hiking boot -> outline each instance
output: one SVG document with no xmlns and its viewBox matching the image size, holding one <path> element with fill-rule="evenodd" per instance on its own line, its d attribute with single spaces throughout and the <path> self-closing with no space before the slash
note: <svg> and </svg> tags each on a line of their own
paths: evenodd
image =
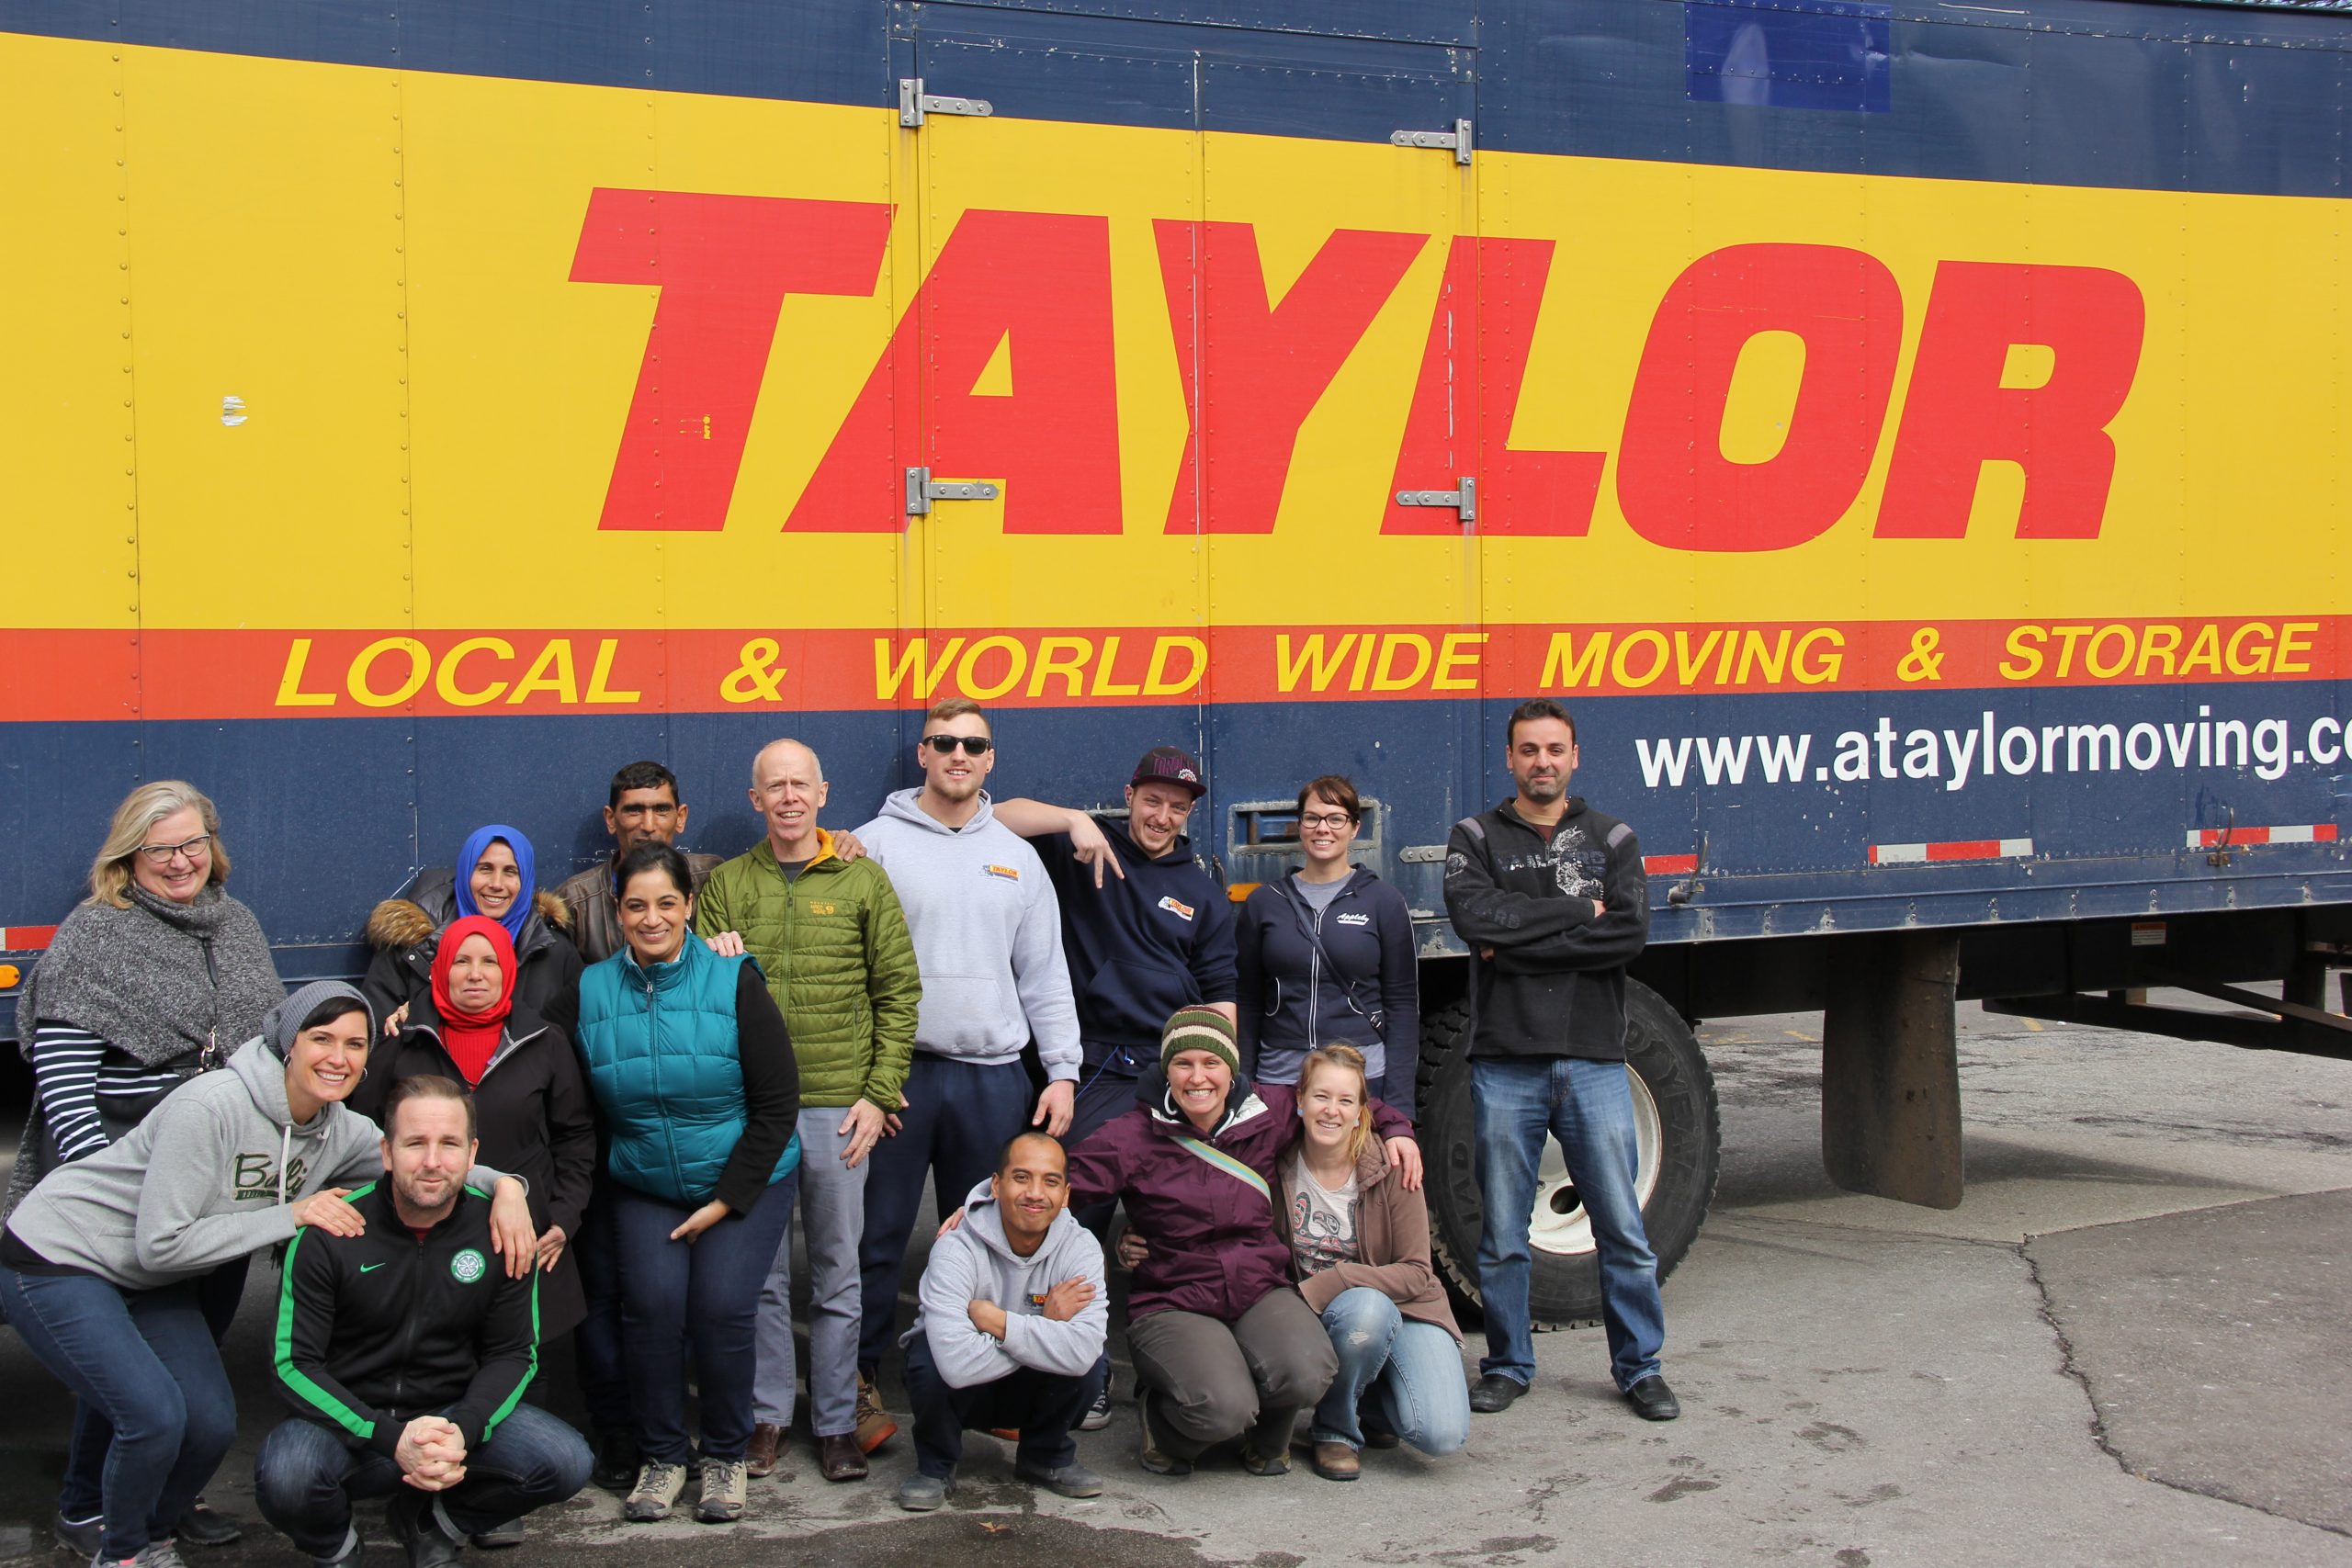
<svg viewBox="0 0 2352 1568">
<path fill-rule="evenodd" d="M 685 1466 L 650 1460 L 641 1466 L 635 1485 L 624 1502 L 623 1518 L 629 1522 L 656 1522 L 667 1518 L 685 1483 Z"/>
<path fill-rule="evenodd" d="M 700 1468 L 700 1494 L 695 1512 L 696 1521 L 707 1524 L 725 1524 L 739 1521 L 744 1513 L 747 1485 L 747 1465 L 744 1460 L 705 1459 Z"/>
<path fill-rule="evenodd" d="M 1357 1450 L 1340 1440 L 1313 1442 L 1310 1453 L 1311 1466 L 1318 1475 L 1331 1481 L 1349 1482 L 1357 1480 L 1361 1472 L 1361 1461 Z"/>
<path fill-rule="evenodd" d="M 859 1451 L 869 1454 L 876 1451 L 899 1431 L 898 1424 L 881 1404 L 876 1386 L 870 1378 L 861 1372 L 858 1379 L 854 1435 Z"/>
</svg>

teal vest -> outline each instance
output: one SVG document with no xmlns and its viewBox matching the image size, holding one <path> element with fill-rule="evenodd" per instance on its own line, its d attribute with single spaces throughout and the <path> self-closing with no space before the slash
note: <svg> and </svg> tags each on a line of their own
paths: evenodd
<svg viewBox="0 0 2352 1568">
<path fill-rule="evenodd" d="M 734 1010 L 741 966 L 752 958 L 720 958 L 690 932 L 676 960 L 649 967 L 639 965 L 627 947 L 584 971 L 580 984 L 577 1039 L 609 1138 L 608 1170 L 623 1186 L 669 1201 L 697 1206 L 708 1201 L 748 1120 Z M 796 1133 L 769 1179 L 780 1181 L 797 1167 L 801 1148 Z"/>
</svg>

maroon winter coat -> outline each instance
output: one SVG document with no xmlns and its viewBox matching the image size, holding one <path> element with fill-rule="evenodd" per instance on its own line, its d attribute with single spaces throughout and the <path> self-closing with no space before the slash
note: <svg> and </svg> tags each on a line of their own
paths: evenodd
<svg viewBox="0 0 2352 1568">
<path fill-rule="evenodd" d="M 1291 1249 L 1275 1219 L 1281 1190 L 1276 1163 L 1296 1123 L 1295 1098 L 1291 1087 L 1237 1083 L 1215 1135 L 1202 1138 L 1164 1096 L 1159 1106 L 1139 1106 L 1106 1123 L 1068 1153 L 1071 1208 L 1120 1198 L 1150 1251 L 1136 1271 L 1127 1306 L 1130 1323 L 1168 1309 L 1193 1312 L 1232 1323 L 1266 1294 L 1291 1284 Z M 1190 1153 L 1176 1141 L 1180 1135 L 1191 1135 L 1254 1171 L 1265 1182 L 1270 1197 Z M 1380 1138 L 1413 1135 L 1410 1123 L 1396 1111 L 1377 1100 L 1369 1102 Z"/>
</svg>

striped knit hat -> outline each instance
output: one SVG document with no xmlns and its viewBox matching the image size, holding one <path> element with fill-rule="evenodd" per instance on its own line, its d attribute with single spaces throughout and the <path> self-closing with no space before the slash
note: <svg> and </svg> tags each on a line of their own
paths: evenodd
<svg viewBox="0 0 2352 1568">
<path fill-rule="evenodd" d="M 1238 1079 L 1240 1073 L 1234 1026 L 1218 1011 L 1206 1006 L 1185 1006 L 1170 1017 L 1164 1028 L 1160 1053 L 1163 1071 L 1178 1053 L 1188 1050 L 1205 1050 L 1219 1056 Z"/>
</svg>

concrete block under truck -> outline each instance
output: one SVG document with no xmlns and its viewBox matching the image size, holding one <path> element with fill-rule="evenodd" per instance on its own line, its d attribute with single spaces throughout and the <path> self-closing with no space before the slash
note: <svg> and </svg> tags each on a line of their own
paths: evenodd
<svg viewBox="0 0 2352 1568">
<path fill-rule="evenodd" d="M 1847 1187 L 1946 1206 L 1962 1193 L 1953 1002 L 2343 1056 L 2324 982 L 2352 932 L 2344 842 L 2352 276 L 2345 165 L 2352 19 L 2340 6 L 2019 0 L 1998 9 L 1849 0 L 1170 0 L 381 7 L 333 0 L 113 11 L 5 0 L 1 434 L 10 592 L 0 619 L 1 1006 L 76 891 L 110 807 L 136 780 L 187 775 L 221 802 L 237 875 L 292 976 L 356 971 L 365 912 L 489 819 L 523 826 L 549 880 L 601 854 L 601 783 L 622 760 L 661 757 L 686 780 L 695 848 L 733 850 L 759 830 L 734 792 L 758 743 L 792 732 L 823 752 L 842 822 L 906 779 L 920 709 L 958 693 L 998 712 L 1006 790 L 1114 805 L 1129 760 L 1163 739 L 1197 747 L 1213 784 L 1194 839 L 1238 886 L 1281 874 L 1297 851 L 1290 796 L 1306 776 L 1344 771 L 1373 803 L 1360 848 L 1423 921 L 1420 1093 L 1446 1267 L 1476 1295 L 1463 952 L 1442 914 L 1447 829 L 1503 793 L 1501 716 L 1529 694 L 1561 696 L 1580 723 L 1583 791 L 1641 831 L 1656 910 L 1631 1023 L 1652 1239 L 1669 1267 L 1699 1229 L 1717 1170 L 1717 1109 L 1695 1019 L 1823 1008 L 1825 1158 Z M 1576 1195 L 1555 1177 L 1538 1199 L 1538 1315 L 1582 1320 L 1597 1298 Z M 2143 987 L 2178 986 L 2259 1009 L 2220 1018 L 2143 1005 Z"/>
</svg>

